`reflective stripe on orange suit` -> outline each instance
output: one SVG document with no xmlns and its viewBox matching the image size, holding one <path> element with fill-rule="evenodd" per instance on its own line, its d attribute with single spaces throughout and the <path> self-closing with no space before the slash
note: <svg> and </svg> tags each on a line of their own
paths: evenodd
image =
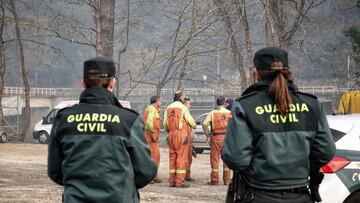
<svg viewBox="0 0 360 203">
<path fill-rule="evenodd" d="M 185 182 L 186 168 L 188 164 L 188 147 L 189 139 L 187 129 L 187 125 L 190 125 L 191 127 L 195 127 L 195 122 L 188 110 L 181 102 L 177 101 L 169 105 L 165 111 L 164 116 L 164 128 L 168 131 L 169 163 L 170 172 L 169 179 L 170 187 L 175 185 L 179 186 L 184 185 Z"/>
<path fill-rule="evenodd" d="M 158 142 L 160 135 L 160 108 L 155 107 L 154 105 L 150 105 L 144 112 L 145 131 L 144 135 L 149 145 L 152 159 L 156 162 L 158 168 L 159 170 L 160 158 L 160 154 Z M 152 137 L 153 136 L 156 141 L 157 142 L 153 142 Z M 158 173 L 157 176 L 153 179 L 157 179 L 159 178 Z"/>
<path fill-rule="evenodd" d="M 231 117 L 231 112 L 224 107 L 211 111 L 205 119 L 203 125 L 204 130 L 208 135 L 211 130 L 212 135 L 211 136 L 210 152 L 211 172 L 210 177 L 212 182 L 219 183 L 219 168 L 220 156 L 223 149 L 223 144 L 225 135 L 227 128 L 228 121 Z M 229 183 L 230 181 L 231 172 L 225 164 L 223 164 L 223 179 L 224 183 Z"/>
</svg>

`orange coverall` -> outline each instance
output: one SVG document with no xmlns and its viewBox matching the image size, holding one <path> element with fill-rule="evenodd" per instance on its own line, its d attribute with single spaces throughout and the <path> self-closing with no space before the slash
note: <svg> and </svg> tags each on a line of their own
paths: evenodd
<svg viewBox="0 0 360 203">
<path fill-rule="evenodd" d="M 189 125 L 187 125 L 187 132 L 189 137 L 188 152 L 188 163 L 186 173 L 186 178 L 184 179 L 189 180 L 191 179 L 191 172 L 192 156 L 192 148 L 193 142 L 192 131 L 192 127 Z"/>
<path fill-rule="evenodd" d="M 188 152 L 189 138 L 187 124 L 193 128 L 196 126 L 195 122 L 188 109 L 179 101 L 175 101 L 167 107 L 164 113 L 164 119 L 163 124 L 168 133 L 169 160 L 169 166 L 170 170 L 169 179 L 169 185 L 172 187 L 183 187 L 185 184 L 186 169 L 188 164 Z"/>
<path fill-rule="evenodd" d="M 211 183 L 215 185 L 219 183 L 219 168 L 220 156 L 223 149 L 223 145 L 224 139 L 226 133 L 228 121 L 231 117 L 231 112 L 223 107 L 219 107 L 221 108 L 216 108 L 208 114 L 204 121 L 202 125 L 205 133 L 208 136 L 210 136 L 210 151 L 211 173 L 210 175 Z M 229 184 L 230 180 L 231 172 L 229 168 L 223 163 L 223 180 L 225 185 Z"/>
<path fill-rule="evenodd" d="M 152 160 L 153 159 L 156 163 L 159 170 L 160 158 L 160 154 L 159 147 L 158 143 L 160 135 L 160 108 L 157 107 L 153 105 L 149 105 L 144 112 L 144 116 L 145 130 L 144 136 L 148 143 L 150 148 Z M 160 178 L 159 177 L 158 173 L 154 179 L 154 180 L 158 180 Z"/>
</svg>

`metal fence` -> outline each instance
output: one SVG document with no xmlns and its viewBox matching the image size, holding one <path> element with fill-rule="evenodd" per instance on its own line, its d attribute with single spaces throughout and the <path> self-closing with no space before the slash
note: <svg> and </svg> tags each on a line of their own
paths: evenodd
<svg viewBox="0 0 360 203">
<path fill-rule="evenodd" d="M 30 88 L 30 96 L 51 96 L 56 95 L 56 89 L 54 88 Z M 25 88 L 21 87 L 4 87 L 3 95 L 10 96 L 25 95 Z"/>
<path fill-rule="evenodd" d="M 189 96 L 193 102 L 214 102 L 216 95 L 223 95 L 228 98 L 235 98 L 241 96 L 241 91 L 238 89 L 228 89 L 220 88 L 216 89 L 208 88 L 186 88 L 184 91 L 185 95 Z M 56 98 L 59 100 L 65 100 L 71 98 L 78 98 L 80 94 L 83 89 L 79 88 L 30 88 L 30 97 L 51 97 Z M 338 88 L 335 86 L 303 86 L 299 87 L 300 91 L 309 93 L 315 95 L 323 100 L 331 101 L 336 104 L 339 98 L 342 93 L 348 90 L 347 88 Z M 138 88 L 132 89 L 128 88 L 120 89 L 119 99 L 124 99 L 129 101 L 132 103 L 141 103 L 141 105 L 147 105 L 150 97 L 156 93 L 156 88 Z M 3 95 L 6 96 L 18 95 L 23 96 L 25 92 L 23 87 L 5 87 L 4 90 Z M 163 88 L 161 91 L 161 96 L 164 102 L 171 102 L 174 95 L 176 91 L 175 89 Z"/>
<path fill-rule="evenodd" d="M 228 95 L 240 95 L 242 90 L 236 89 L 228 89 L 220 88 L 216 89 L 210 88 L 186 88 L 184 91 L 185 94 L 193 97 L 200 96 Z M 30 96 L 66 96 L 73 95 L 78 96 L 82 89 L 80 88 L 36 88 L 32 87 L 30 90 Z M 298 88 L 301 91 L 306 92 L 317 95 L 320 94 L 336 94 L 344 92 L 348 90 L 348 88 L 338 88 L 335 86 L 303 86 Z M 120 97 L 125 95 L 130 96 L 150 96 L 156 94 L 156 89 L 152 88 L 138 88 L 132 89 L 128 88 L 120 89 Z M 4 87 L 3 95 L 24 95 L 26 90 L 22 87 Z M 161 91 L 161 95 L 174 95 L 176 91 L 175 89 L 163 88 Z"/>
</svg>

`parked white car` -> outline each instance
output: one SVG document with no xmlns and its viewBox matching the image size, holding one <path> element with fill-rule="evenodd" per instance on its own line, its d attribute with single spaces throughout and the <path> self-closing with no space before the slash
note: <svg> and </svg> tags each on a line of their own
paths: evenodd
<svg viewBox="0 0 360 203">
<path fill-rule="evenodd" d="M 322 203 L 338 203 L 342 202 L 347 203 L 360 203 L 360 114 L 354 114 L 352 115 L 343 115 L 327 116 L 328 120 L 337 149 L 335 156 L 332 161 L 322 168 L 325 175 L 322 183 L 320 186 L 319 191 L 322 198 Z"/>
<path fill-rule="evenodd" d="M 50 134 L 54 119 L 58 111 L 64 108 L 73 106 L 74 105 L 79 103 L 79 101 L 77 100 L 70 100 L 68 101 L 63 101 L 58 104 L 41 120 L 35 124 L 33 132 L 33 138 L 39 140 L 39 143 L 45 144 L 48 142 L 48 138 Z M 123 107 L 127 108 L 131 108 L 130 102 L 129 101 L 125 101 L 119 100 L 119 101 Z"/>
<path fill-rule="evenodd" d="M 328 115 L 327 117 L 337 149 L 335 156 L 327 165 L 321 168 L 325 175 L 322 183 L 320 186 L 319 191 L 322 198 L 322 203 L 360 203 L 360 114 L 354 114 L 352 115 Z M 194 147 L 197 153 L 201 153 L 205 150 L 210 150 L 209 146 L 206 142 L 206 138 L 201 125 L 207 114 L 205 113 L 196 118 L 197 127 L 193 132 L 193 139 Z"/>
<path fill-rule="evenodd" d="M 204 113 L 206 114 L 202 114 L 196 118 L 196 127 L 193 131 L 193 146 L 196 153 L 203 153 L 204 150 L 210 150 L 210 146 L 207 144 L 206 140 L 206 136 L 203 130 L 202 125 L 202 124 L 208 113 Z"/>
</svg>

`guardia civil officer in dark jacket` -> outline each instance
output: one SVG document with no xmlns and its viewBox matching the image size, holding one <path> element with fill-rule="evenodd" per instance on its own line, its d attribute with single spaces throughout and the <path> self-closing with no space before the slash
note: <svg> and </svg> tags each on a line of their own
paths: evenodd
<svg viewBox="0 0 360 203">
<path fill-rule="evenodd" d="M 254 59 L 254 64 L 256 68 L 256 75 L 258 82 L 246 89 L 242 96 L 233 102 L 232 111 L 232 118 L 229 122 L 222 155 L 223 161 L 228 165 L 230 169 L 239 171 L 245 183 L 249 185 L 246 197 L 251 203 L 264 202 L 287 202 L 291 203 L 306 202 L 313 202 L 306 187 L 309 185 L 310 165 L 318 169 L 330 161 L 336 150 L 324 111 L 315 96 L 298 91 L 293 82 L 292 74 L 288 65 L 288 55 L 285 50 L 274 47 L 267 47 L 256 52 Z"/>
<path fill-rule="evenodd" d="M 144 124 L 140 116 L 134 111 L 122 107 L 112 92 L 115 86 L 116 78 L 115 66 L 112 60 L 104 57 L 95 57 L 84 62 L 84 79 L 83 84 L 85 89 L 81 94 L 79 104 L 61 111 L 56 116 L 51 133 L 50 138 L 48 157 L 48 176 L 58 184 L 64 186 L 64 202 L 74 203 L 81 202 L 86 203 L 115 202 L 120 203 L 139 202 L 139 196 L 138 189 L 144 187 L 155 177 L 157 170 L 155 162 L 150 158 L 150 151 L 144 136 Z"/>
</svg>

